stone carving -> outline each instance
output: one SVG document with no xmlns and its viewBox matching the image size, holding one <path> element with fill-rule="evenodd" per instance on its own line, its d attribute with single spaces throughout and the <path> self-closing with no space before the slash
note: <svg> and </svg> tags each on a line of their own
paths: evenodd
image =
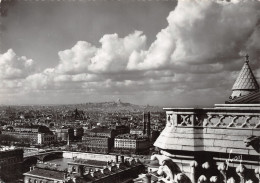
<svg viewBox="0 0 260 183">
<path fill-rule="evenodd" d="M 177 164 L 173 162 L 170 158 L 164 155 L 160 155 L 156 154 L 151 156 L 151 160 L 153 160 L 157 159 L 159 162 L 160 166 L 158 169 L 157 174 L 160 175 L 160 179 L 166 183 L 173 183 L 177 182 L 184 183 L 191 183 L 191 181 L 185 174 L 181 173 L 181 171 Z"/>
<path fill-rule="evenodd" d="M 214 183 L 218 182 L 218 177 L 217 176 L 213 176 L 209 179 L 211 180 L 209 181 Z"/>
<path fill-rule="evenodd" d="M 230 177 L 227 181 L 227 183 L 236 183 L 234 178 L 232 177 Z"/>
<path fill-rule="evenodd" d="M 173 126 L 174 123 L 173 114 L 167 114 L 167 122 L 166 126 L 169 127 Z"/>
<path fill-rule="evenodd" d="M 206 162 L 202 164 L 202 168 L 207 170 L 211 167 L 210 166 L 209 162 Z"/>
<path fill-rule="evenodd" d="M 206 183 L 207 181 L 207 179 L 205 175 L 201 175 L 198 180 L 198 183 Z"/>
<path fill-rule="evenodd" d="M 227 182 L 227 178 L 226 174 L 227 170 L 227 166 L 226 163 L 222 163 L 217 166 L 219 167 L 217 167 L 221 174 L 222 174 L 224 182 Z"/>
<path fill-rule="evenodd" d="M 191 117 L 191 115 L 181 115 L 180 118 L 181 116 L 180 126 L 192 126 Z"/>
<path fill-rule="evenodd" d="M 175 182 L 180 183 L 191 183 L 190 179 L 183 173 L 178 173 L 175 178 Z"/>
<path fill-rule="evenodd" d="M 244 140 L 245 146 L 246 144 L 246 147 L 252 146 L 256 151 L 256 152 L 260 153 L 260 136 L 251 136 L 247 138 Z"/>
<path fill-rule="evenodd" d="M 168 166 L 166 166 L 166 161 L 163 161 L 162 167 L 161 165 L 158 170 L 157 173 L 159 174 L 157 175 L 164 176 L 162 179 L 167 183 L 173 183 L 174 181 L 174 174 Z"/>
<path fill-rule="evenodd" d="M 245 175 L 245 171 L 246 169 L 244 165 L 240 164 L 236 169 L 236 171 L 240 177 L 240 182 L 243 183 L 244 183 Z"/>
<path fill-rule="evenodd" d="M 199 114 L 178 114 L 177 126 L 194 126 L 215 127 L 219 127 L 240 128 L 260 128 L 260 116 L 256 115 L 228 115 L 220 113 L 221 114 L 215 113 L 209 113 L 211 114 L 206 113 L 202 114 L 198 113 Z M 167 126 L 171 126 L 174 122 L 174 120 L 172 114 L 168 114 L 167 122 Z"/>
</svg>

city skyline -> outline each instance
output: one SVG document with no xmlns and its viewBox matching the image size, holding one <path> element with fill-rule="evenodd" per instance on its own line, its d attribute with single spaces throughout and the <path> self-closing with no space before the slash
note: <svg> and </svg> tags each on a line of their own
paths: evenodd
<svg viewBox="0 0 260 183">
<path fill-rule="evenodd" d="M 7 4 L 6 12 L 1 17 L 0 82 L 0 104 L 62 104 L 91 102 L 114 101 L 119 97 L 123 101 L 142 105 L 177 106 L 210 105 L 217 103 L 223 103 L 231 93 L 231 88 L 245 60 L 244 55 L 248 52 L 251 67 L 258 81 L 260 76 L 260 43 L 260 27 L 259 23 L 260 5 L 259 1 L 220 1 L 133 1 L 128 0 L 124 1 L 53 1 L 36 2 L 28 1 L 17 1 L 11 5 Z"/>
</svg>

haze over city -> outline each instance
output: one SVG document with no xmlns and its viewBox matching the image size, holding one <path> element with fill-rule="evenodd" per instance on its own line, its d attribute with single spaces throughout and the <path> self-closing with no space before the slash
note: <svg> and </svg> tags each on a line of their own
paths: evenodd
<svg viewBox="0 0 260 183">
<path fill-rule="evenodd" d="M 260 5 L 258 1 L 243 2 L 238 0 L 224 1 L 129 1 L 98 1 L 36 1 L 15 1 L 11 4 L 6 3 L 1 18 L 0 77 L 0 104 L 62 104 L 92 102 L 115 101 L 119 98 L 123 101 L 143 105 L 176 106 L 211 105 L 224 102 L 230 94 L 232 86 L 245 60 L 244 55 L 248 52 L 251 66 L 258 81 L 260 76 L 260 28 L 259 13 Z"/>
</svg>

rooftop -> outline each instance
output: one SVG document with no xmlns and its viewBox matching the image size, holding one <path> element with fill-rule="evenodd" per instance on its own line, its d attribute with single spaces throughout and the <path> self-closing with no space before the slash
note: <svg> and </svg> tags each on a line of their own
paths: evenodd
<svg viewBox="0 0 260 183">
<path fill-rule="evenodd" d="M 24 175 L 44 177 L 45 178 L 59 180 L 64 180 L 64 172 L 62 171 L 51 170 L 47 169 L 39 168 L 35 168 L 35 169 L 31 171 L 24 174 Z"/>
<path fill-rule="evenodd" d="M 71 164 L 79 164 L 88 165 L 92 167 L 94 166 L 97 167 L 102 167 L 107 165 L 107 162 L 104 161 L 92 160 L 77 159 L 71 162 L 68 163 Z"/>
<path fill-rule="evenodd" d="M 247 95 L 243 96 L 242 96 L 226 101 L 227 104 L 259 104 L 260 102 L 260 92 L 253 92 Z"/>
<path fill-rule="evenodd" d="M 0 146 L 0 152 L 13 150 L 18 149 L 16 147 L 12 146 Z"/>
<path fill-rule="evenodd" d="M 255 91 L 259 90 L 259 86 L 255 77 L 249 65 L 248 55 L 247 57 L 246 55 L 246 60 L 235 82 L 232 88 L 232 90 L 250 90 Z"/>
<path fill-rule="evenodd" d="M 115 137 L 118 139 L 147 139 L 147 136 L 135 134 L 122 134 Z"/>
<path fill-rule="evenodd" d="M 96 133 L 111 133 L 112 130 L 105 127 L 98 127 L 93 129 L 89 132 Z"/>
</svg>

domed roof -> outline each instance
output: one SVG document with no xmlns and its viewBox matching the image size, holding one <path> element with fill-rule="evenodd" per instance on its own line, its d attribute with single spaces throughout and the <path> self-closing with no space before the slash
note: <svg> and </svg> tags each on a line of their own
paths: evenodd
<svg viewBox="0 0 260 183">
<path fill-rule="evenodd" d="M 232 88 L 233 92 L 235 90 L 246 90 L 255 91 L 259 90 L 259 86 L 251 69 L 249 65 L 248 55 L 247 57 L 246 55 L 246 61 L 243 66 Z"/>
</svg>

